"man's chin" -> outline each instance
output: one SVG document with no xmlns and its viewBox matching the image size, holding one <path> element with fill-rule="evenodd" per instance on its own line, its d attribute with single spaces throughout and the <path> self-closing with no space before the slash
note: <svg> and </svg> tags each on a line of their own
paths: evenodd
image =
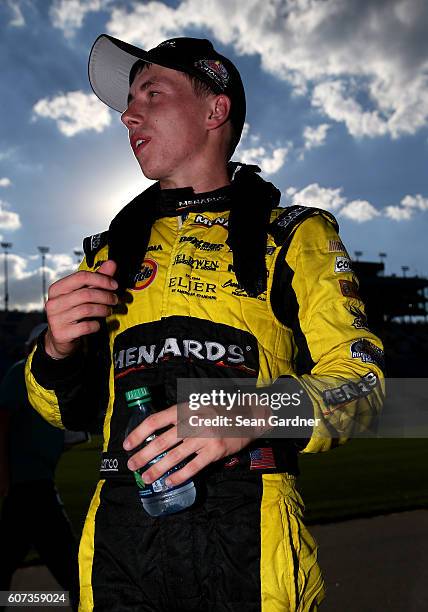
<svg viewBox="0 0 428 612">
<path fill-rule="evenodd" d="M 152 169 L 147 166 L 147 164 L 141 163 L 140 160 L 136 160 L 138 161 L 143 174 L 148 180 L 152 180 L 156 181 L 160 180 L 161 176 L 160 175 L 161 173 L 155 169 Z"/>
<path fill-rule="evenodd" d="M 151 172 L 142 170 L 143 174 L 148 180 L 152 180 L 157 181 L 161 180 L 161 177 L 155 172 Z"/>
</svg>

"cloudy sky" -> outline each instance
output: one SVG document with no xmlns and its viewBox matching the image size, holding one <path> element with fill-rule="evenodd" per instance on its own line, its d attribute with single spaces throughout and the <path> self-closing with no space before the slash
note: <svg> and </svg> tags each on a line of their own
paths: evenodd
<svg viewBox="0 0 428 612">
<path fill-rule="evenodd" d="M 362 250 L 364 260 L 379 261 L 379 252 L 387 252 L 387 273 L 402 274 L 401 266 L 409 265 L 409 274 L 428 275 L 427 241 L 428 219 L 427 155 L 428 151 L 428 2 L 417 0 L 0 0 L 0 109 L 0 239 L 14 244 L 9 256 L 10 307 L 28 308 L 41 306 L 40 257 L 37 246 L 50 246 L 47 274 L 51 281 L 70 272 L 75 264 L 74 250 L 81 248 L 82 237 L 107 229 L 111 217 L 128 201 L 148 185 L 134 159 L 119 114 L 106 108 L 91 92 L 87 77 L 87 57 L 93 41 L 103 31 L 147 49 L 170 37 L 184 35 L 207 37 L 239 66 L 246 88 L 248 103 L 246 133 L 234 158 L 261 165 L 264 176 L 281 188 L 283 205 L 298 203 L 330 209 L 336 216 L 349 251 Z M 3 298 L 3 279 L 1 275 L 0 294 Z"/>
</svg>

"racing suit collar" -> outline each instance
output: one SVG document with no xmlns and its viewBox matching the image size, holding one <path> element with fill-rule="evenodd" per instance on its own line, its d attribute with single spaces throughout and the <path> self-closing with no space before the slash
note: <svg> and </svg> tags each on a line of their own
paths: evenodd
<svg viewBox="0 0 428 612">
<path fill-rule="evenodd" d="M 139 269 L 144 258 L 149 240 L 152 226 L 158 218 L 169 216 L 177 216 L 188 211 L 201 212 L 208 210 L 226 211 L 230 209 L 227 242 L 232 251 L 235 271 L 239 287 L 245 290 L 250 297 L 256 297 L 265 291 L 267 286 L 267 276 L 265 257 L 269 221 L 272 208 L 278 205 L 281 193 L 273 184 L 264 180 L 258 175 L 259 167 L 232 162 L 228 166 L 231 184 L 216 190 L 203 194 L 195 194 L 191 188 L 164 190 L 156 183 L 140 194 L 119 212 L 110 224 L 109 233 L 109 258 L 117 262 L 116 279 L 122 291 L 134 286 L 135 271 Z"/>
<path fill-rule="evenodd" d="M 157 184 L 156 196 L 154 203 L 155 214 L 157 218 L 175 216 L 188 212 L 223 211 L 229 210 L 231 207 L 233 192 L 231 185 L 227 185 L 212 191 L 195 194 L 192 187 L 169 189 L 160 189 Z"/>
</svg>

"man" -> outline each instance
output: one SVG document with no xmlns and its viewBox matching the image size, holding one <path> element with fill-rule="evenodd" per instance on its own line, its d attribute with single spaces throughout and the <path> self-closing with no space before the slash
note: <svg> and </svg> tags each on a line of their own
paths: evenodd
<svg viewBox="0 0 428 612">
<path fill-rule="evenodd" d="M 51 426 L 34 411 L 28 402 L 24 374 L 25 360 L 21 359 L 11 367 L 0 384 L 0 499 L 4 496 L 0 517 L 0 591 L 8 591 L 15 571 L 25 559 L 30 549 L 34 547 L 59 584 L 70 593 L 73 609 L 77 609 L 78 594 L 77 543 L 54 482 L 57 464 L 64 450 L 65 432 Z M 34 326 L 26 343 L 26 355 L 33 350 L 37 336 L 48 327 L 45 323 Z"/>
<path fill-rule="evenodd" d="M 337 234 L 336 220 L 325 211 L 304 207 L 278 208 L 279 191 L 257 175 L 257 168 L 228 163 L 241 134 L 245 116 L 245 94 L 237 68 L 203 39 L 174 38 L 147 52 L 103 34 L 94 44 L 89 61 L 90 82 L 100 99 L 122 113 L 133 151 L 145 176 L 159 181 L 128 204 L 112 222 L 108 231 L 84 240 L 85 258 L 79 271 L 51 285 L 46 308 L 50 327 L 26 365 L 29 396 L 46 418 L 61 427 L 88 429 L 100 407 L 106 408 L 101 479 L 88 514 L 79 552 L 82 610 L 169 610 L 256 611 L 315 610 L 323 596 L 323 584 L 316 560 L 316 545 L 302 523 L 302 504 L 295 487 L 298 451 L 315 452 L 331 448 L 333 436 L 344 439 L 349 431 L 333 426 L 335 410 L 323 411 L 318 400 L 316 376 L 362 377 L 370 374 L 377 381 L 372 392 L 349 402 L 349 412 L 341 410 L 339 421 L 362 413 L 368 420 L 380 407 L 381 343 L 364 325 L 357 328 L 351 306 L 363 309 L 351 270 L 338 264 L 350 260 Z M 320 423 L 309 440 L 181 437 L 177 433 L 177 378 L 256 378 L 261 385 L 303 374 Z M 165 456 L 142 474 L 147 485 L 184 460 L 188 463 L 168 477 L 172 487 L 195 477 L 198 491 L 197 503 L 183 512 L 160 518 L 148 517 L 140 505 L 130 470 L 137 469 L 166 450 Z M 144 385 L 150 388 L 158 410 L 124 440 L 128 414 L 124 393 Z M 138 447 L 151 433 L 168 428 L 142 450 Z"/>
</svg>

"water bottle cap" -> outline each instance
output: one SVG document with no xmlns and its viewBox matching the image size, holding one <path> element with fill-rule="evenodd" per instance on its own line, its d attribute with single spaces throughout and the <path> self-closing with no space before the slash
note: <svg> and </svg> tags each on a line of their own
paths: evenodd
<svg viewBox="0 0 428 612">
<path fill-rule="evenodd" d="M 140 399 L 148 399 L 150 396 L 150 392 L 148 388 L 146 387 L 141 387 L 126 392 L 125 395 L 126 401 L 130 401 Z"/>
</svg>

